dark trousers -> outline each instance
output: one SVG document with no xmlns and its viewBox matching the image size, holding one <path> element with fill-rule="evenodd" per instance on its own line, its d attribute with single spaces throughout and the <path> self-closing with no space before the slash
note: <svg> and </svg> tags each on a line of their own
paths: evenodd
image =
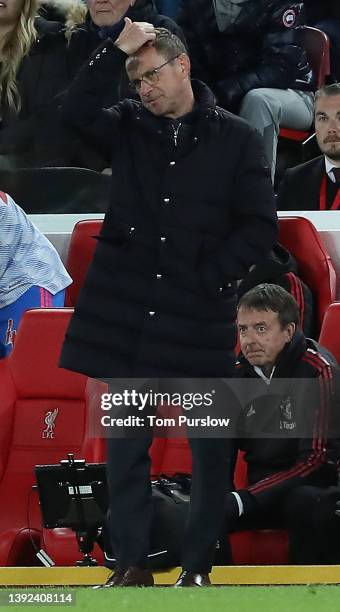
<svg viewBox="0 0 340 612">
<path fill-rule="evenodd" d="M 279 497 L 275 494 L 275 501 L 264 506 L 254 504 L 253 510 L 246 515 L 237 518 L 236 507 L 231 498 L 227 495 L 227 517 L 224 529 L 229 532 L 252 529 L 285 528 L 289 533 L 289 563 L 303 565 L 324 564 L 340 564 L 340 519 L 334 514 L 336 501 L 340 498 L 340 488 L 331 486 L 327 487 L 307 486 L 297 487 Z M 225 551 L 224 555 L 227 562 L 227 555 Z"/>
<path fill-rule="evenodd" d="M 151 523 L 150 457 L 148 451 L 152 441 L 152 430 L 137 438 L 113 438 L 108 441 L 108 457 L 107 468 L 110 508 L 108 523 L 112 545 L 118 565 L 123 568 L 130 566 L 147 567 L 147 557 L 149 550 L 149 538 Z M 193 464 L 190 508 L 183 545 L 182 562 L 183 569 L 208 574 L 212 565 L 216 544 L 225 516 L 224 500 L 226 492 L 230 486 L 230 445 L 228 440 L 220 439 L 190 438 Z"/>
</svg>

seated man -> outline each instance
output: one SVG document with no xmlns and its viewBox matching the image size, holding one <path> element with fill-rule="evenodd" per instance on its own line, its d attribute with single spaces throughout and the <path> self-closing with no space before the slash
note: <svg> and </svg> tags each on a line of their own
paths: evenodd
<svg viewBox="0 0 340 612">
<path fill-rule="evenodd" d="M 287 170 L 280 185 L 277 203 L 278 210 L 338 210 L 340 205 L 340 83 L 326 85 L 316 92 L 315 101 L 315 129 L 318 145 L 323 155 Z"/>
<path fill-rule="evenodd" d="M 246 381 L 255 381 L 257 395 L 242 409 L 239 424 L 240 437 L 237 446 L 245 452 L 245 459 L 248 465 L 248 488 L 226 494 L 226 527 L 228 531 L 262 527 L 284 526 L 290 531 L 290 562 L 298 564 L 339 563 L 340 557 L 339 537 L 340 527 L 338 519 L 335 515 L 336 501 L 339 497 L 337 464 L 339 449 L 335 419 L 340 371 L 328 363 L 322 355 L 313 348 L 300 330 L 298 305 L 290 294 L 277 285 L 265 284 L 253 288 L 241 298 L 238 308 L 238 325 L 242 355 L 237 367 L 237 377 L 243 380 L 242 391 L 246 388 Z"/>
<path fill-rule="evenodd" d="M 184 31 L 193 62 L 192 75 L 207 82 L 217 97 L 219 105 L 243 117 L 260 132 L 264 139 L 266 156 L 274 179 L 279 126 L 304 130 L 311 126 L 313 118 L 313 84 L 312 73 L 304 50 L 301 44 L 298 26 L 304 25 L 303 3 L 295 0 L 264 0 L 231 2 L 227 0 L 184 0 L 178 20 Z"/>
<path fill-rule="evenodd" d="M 60 307 L 64 306 L 65 288 L 73 282 L 64 267 L 56 250 L 46 237 L 35 227 L 24 212 L 9 195 L 0 191 L 0 225 L 1 229 L 0 238 L 0 358 L 7 356 L 11 350 L 20 319 L 27 309 L 38 307 Z"/>
</svg>

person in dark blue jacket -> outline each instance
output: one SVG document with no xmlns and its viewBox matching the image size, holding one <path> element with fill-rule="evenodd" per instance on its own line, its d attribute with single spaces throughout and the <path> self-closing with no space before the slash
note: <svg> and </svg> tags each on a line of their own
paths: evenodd
<svg viewBox="0 0 340 612">
<path fill-rule="evenodd" d="M 313 120 L 313 76 L 300 37 L 299 27 L 305 24 L 303 2 L 295 0 L 257 0 L 232 2 L 228 0 L 183 0 L 178 20 L 184 31 L 193 63 L 192 75 L 207 82 L 217 97 L 218 103 L 228 110 L 237 113 L 258 129 L 264 139 L 266 155 L 274 178 L 278 135 L 280 127 L 308 130 Z"/>
</svg>

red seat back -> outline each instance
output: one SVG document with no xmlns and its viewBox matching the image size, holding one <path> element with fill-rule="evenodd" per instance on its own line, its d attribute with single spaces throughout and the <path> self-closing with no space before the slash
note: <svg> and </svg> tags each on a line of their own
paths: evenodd
<svg viewBox="0 0 340 612">
<path fill-rule="evenodd" d="M 325 84 L 325 77 L 330 74 L 330 45 L 328 36 L 322 31 L 316 28 L 308 26 L 305 26 L 301 28 L 302 42 L 309 62 L 314 74 L 315 84 L 317 89 L 321 87 Z"/>
<path fill-rule="evenodd" d="M 95 237 L 99 235 L 102 224 L 102 220 L 84 220 L 77 223 L 74 228 L 71 236 L 66 265 L 66 267 L 73 281 L 72 285 L 67 288 L 65 303 L 68 306 L 74 306 L 77 301 L 79 292 L 84 282 L 89 265 L 92 261 L 96 245 L 96 241 Z"/>
<path fill-rule="evenodd" d="M 0 464 L 0 496 L 1 502 L 0 525 L 0 566 L 22 563 L 21 552 L 30 538 L 28 527 L 32 529 L 35 536 L 41 532 L 41 520 L 36 492 L 32 493 L 32 486 L 35 481 L 34 465 L 57 463 L 70 452 L 89 461 L 105 460 L 105 447 L 103 441 L 90 439 L 87 427 L 90 400 L 89 381 L 85 376 L 58 368 L 59 354 L 73 309 L 60 309 L 38 309 L 27 311 L 21 319 L 13 351 L 7 358 L 2 360 L 0 370 L 0 414 L 2 418 Z M 20 548 L 17 541 L 20 533 Z"/>
<path fill-rule="evenodd" d="M 335 302 L 330 304 L 325 314 L 321 329 L 319 341 L 321 345 L 330 350 L 340 364 L 340 338 L 339 334 L 340 326 L 340 302 Z"/>
<path fill-rule="evenodd" d="M 297 262 L 299 275 L 304 282 L 308 285 L 312 292 L 315 299 L 317 324 L 320 329 L 324 315 L 330 303 L 334 301 L 336 296 L 336 274 L 329 255 L 322 243 L 315 227 L 308 219 L 301 217 L 283 217 L 279 219 L 279 240 L 291 253 L 295 258 Z"/>
</svg>

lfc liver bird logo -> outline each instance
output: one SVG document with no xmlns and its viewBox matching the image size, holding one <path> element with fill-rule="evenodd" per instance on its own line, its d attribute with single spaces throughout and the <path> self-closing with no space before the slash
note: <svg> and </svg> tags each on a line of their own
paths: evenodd
<svg viewBox="0 0 340 612">
<path fill-rule="evenodd" d="M 45 413 L 44 422 L 45 423 L 47 427 L 43 430 L 42 434 L 42 438 L 45 439 L 54 439 L 55 437 L 55 421 L 59 411 L 58 407 L 52 411 L 48 411 Z"/>
</svg>

